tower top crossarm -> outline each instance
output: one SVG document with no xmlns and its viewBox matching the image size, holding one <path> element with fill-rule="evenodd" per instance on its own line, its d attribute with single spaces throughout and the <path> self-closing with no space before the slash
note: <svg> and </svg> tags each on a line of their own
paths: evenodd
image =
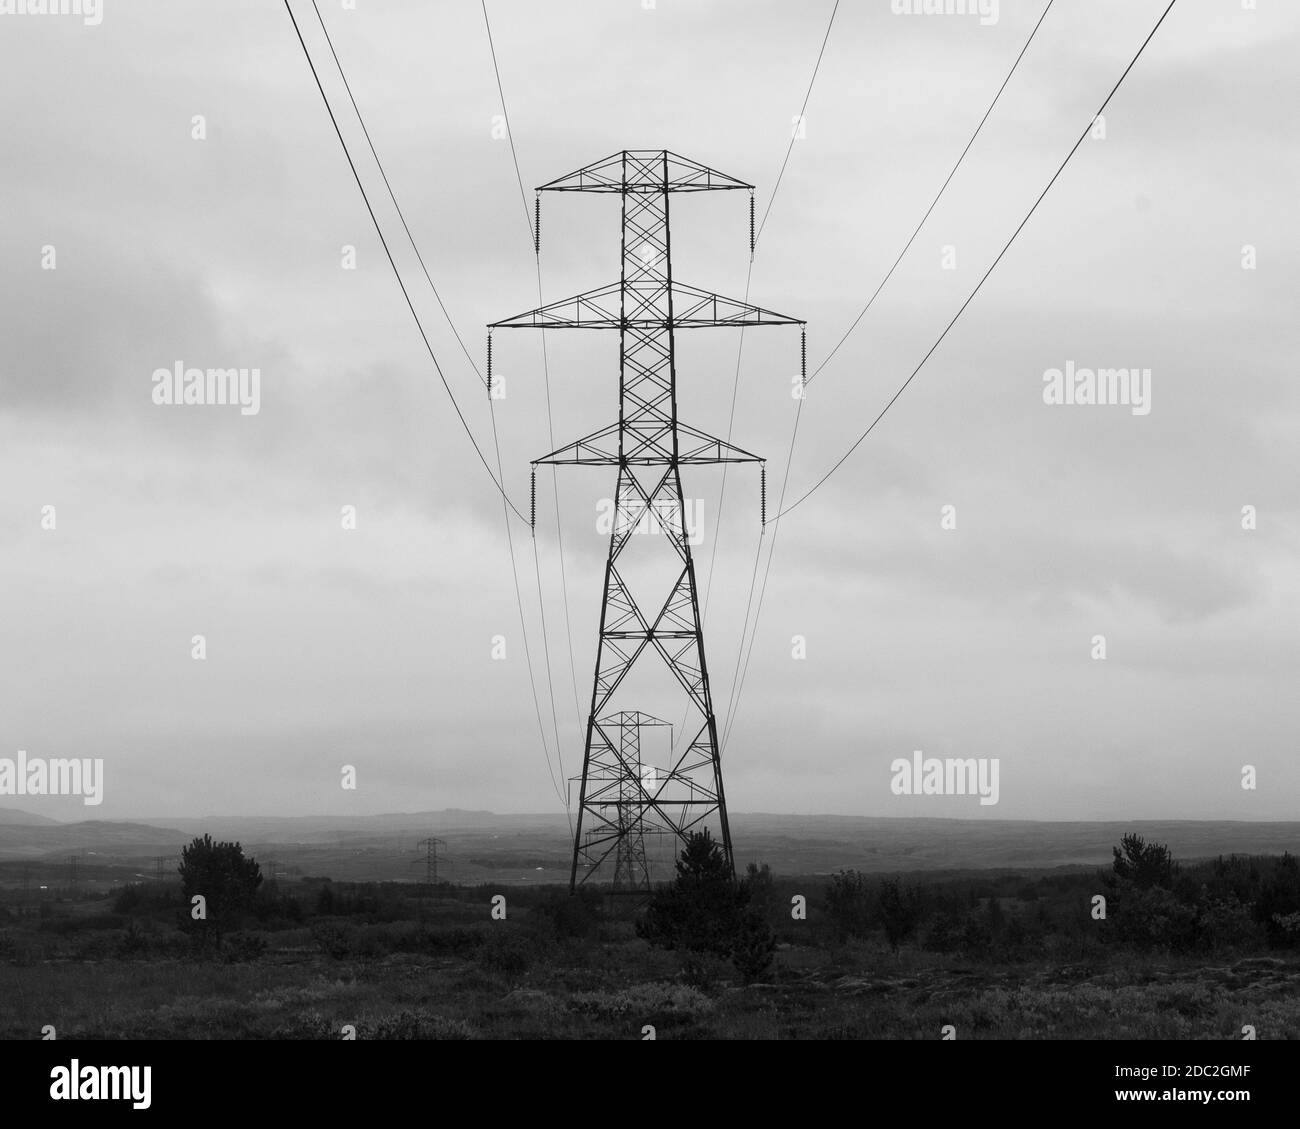
<svg viewBox="0 0 1300 1129">
<path fill-rule="evenodd" d="M 739 180 L 668 150 L 624 150 L 538 187 L 536 191 L 598 192 L 617 193 L 734 190 L 754 190 L 754 185 Z"/>
</svg>

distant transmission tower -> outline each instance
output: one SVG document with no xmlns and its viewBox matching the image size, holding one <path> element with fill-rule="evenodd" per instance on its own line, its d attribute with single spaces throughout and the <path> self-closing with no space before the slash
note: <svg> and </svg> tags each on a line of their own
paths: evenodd
<svg viewBox="0 0 1300 1129">
<path fill-rule="evenodd" d="M 438 866 L 437 849 L 438 844 L 446 845 L 445 841 L 435 837 L 430 837 L 419 840 L 417 846 L 426 848 L 426 880 L 429 885 L 436 886 L 438 879 L 437 864 Z"/>
<path fill-rule="evenodd" d="M 668 829 L 681 841 L 715 818 L 729 870 L 735 871 L 720 764 L 717 725 L 710 691 L 680 467 L 764 460 L 727 442 L 679 422 L 675 338 L 678 329 L 806 324 L 800 320 L 679 283 L 672 275 L 669 203 L 672 193 L 726 190 L 750 191 L 750 250 L 754 242 L 752 186 L 665 150 L 622 151 L 537 188 L 540 224 L 540 191 L 619 193 L 622 207 L 622 259 L 620 281 L 492 324 L 488 328 L 613 329 L 620 337 L 618 421 L 532 462 L 534 487 L 537 465 L 613 466 L 618 469 L 571 872 L 571 891 L 597 874 L 605 860 L 614 855 L 616 886 L 644 864 L 643 836 L 646 829 Z M 657 652 L 689 702 L 683 746 L 651 788 L 645 788 L 622 755 L 622 719 L 635 710 L 616 709 L 613 700 L 643 692 L 623 685 L 634 664 L 648 650 Z M 607 818 L 608 803 L 627 813 L 634 780 L 636 790 L 634 827 Z M 492 384 L 490 335 L 488 385 Z"/>
<path fill-rule="evenodd" d="M 587 842 L 598 839 L 611 830 L 617 835 L 613 893 L 651 893 L 651 875 L 645 847 L 647 807 L 658 786 L 657 770 L 641 761 L 640 728 L 648 726 L 669 726 L 668 722 L 636 712 L 624 712 L 601 719 L 602 729 L 618 732 L 617 756 L 612 762 L 592 763 L 587 769 L 587 783 L 590 789 L 589 810 L 600 811 L 599 822 L 588 829 Z M 611 822 L 606 816 L 608 805 L 600 799 L 606 781 L 611 782 L 617 799 L 613 802 L 614 818 Z"/>
</svg>

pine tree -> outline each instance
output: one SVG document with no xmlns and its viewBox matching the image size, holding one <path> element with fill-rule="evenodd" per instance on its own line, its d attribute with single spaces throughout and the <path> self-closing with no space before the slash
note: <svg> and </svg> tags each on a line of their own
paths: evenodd
<svg viewBox="0 0 1300 1129">
<path fill-rule="evenodd" d="M 183 895 L 182 920 L 184 927 L 206 938 L 211 936 L 220 947 L 222 935 L 238 926 L 263 880 L 258 863 L 253 858 L 245 858 L 240 843 L 215 842 L 206 834 L 182 850 L 180 872 Z M 206 918 L 197 920 L 191 915 L 194 896 L 203 896 Z"/>
</svg>

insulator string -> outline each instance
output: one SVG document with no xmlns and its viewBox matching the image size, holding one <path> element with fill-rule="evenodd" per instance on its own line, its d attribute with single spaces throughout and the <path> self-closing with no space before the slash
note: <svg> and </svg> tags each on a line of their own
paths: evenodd
<svg viewBox="0 0 1300 1129">
<path fill-rule="evenodd" d="M 531 471 L 530 484 L 530 524 L 535 537 L 536 501 L 536 470 L 534 466 Z"/>
<path fill-rule="evenodd" d="M 535 255 L 540 255 L 540 193 L 535 198 L 534 240 L 535 244 Z"/>
<path fill-rule="evenodd" d="M 486 384 L 489 397 L 491 400 L 492 392 L 492 377 L 493 373 L 492 364 L 492 336 L 489 332 L 487 339 L 486 376 Z"/>
<path fill-rule="evenodd" d="M 749 200 L 749 245 L 751 261 L 754 255 L 755 245 L 755 199 L 752 189 Z"/>
<path fill-rule="evenodd" d="M 766 464 L 764 462 L 760 464 L 761 500 L 761 525 L 765 527 L 766 523 Z"/>
</svg>

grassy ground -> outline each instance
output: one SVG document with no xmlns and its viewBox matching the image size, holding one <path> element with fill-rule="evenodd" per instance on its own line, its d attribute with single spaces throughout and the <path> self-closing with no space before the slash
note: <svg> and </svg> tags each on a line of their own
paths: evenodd
<svg viewBox="0 0 1300 1129">
<path fill-rule="evenodd" d="M 487 926 L 473 955 L 397 952 L 371 957 L 334 959 L 318 951 L 272 951 L 252 962 L 232 963 L 175 958 L 34 961 L 0 963 L 0 1038 L 38 1038 L 44 1025 L 54 1025 L 60 1038 L 273 1039 L 341 1038 L 346 1024 L 361 1038 L 489 1038 L 642 1039 L 649 1024 L 658 1038 L 739 1039 L 842 1038 L 938 1039 L 944 1025 L 953 1025 L 958 1039 L 1240 1039 L 1247 1024 L 1263 1039 L 1300 1038 L 1300 960 L 1263 957 L 1216 960 L 1121 956 L 1073 966 L 1048 960 L 1010 965 L 973 964 L 951 956 L 865 944 L 836 948 L 783 946 L 767 982 L 743 986 L 727 964 L 687 970 L 677 954 L 653 950 L 622 926 L 606 927 L 601 942 L 543 942 L 506 922 Z M 269 940 L 295 940 L 289 932 Z"/>
<path fill-rule="evenodd" d="M 198 947 L 179 883 L 142 882 L 74 895 L 0 888 L 0 1039 L 36 1039 L 51 1025 L 60 1039 L 339 1039 L 350 1029 L 361 1039 L 643 1039 L 651 1026 L 657 1039 L 939 1039 L 949 1026 L 959 1039 L 1240 1039 L 1248 1026 L 1263 1040 L 1300 1039 L 1300 953 L 1290 916 L 1253 911 L 1294 905 L 1295 865 L 1275 859 L 1218 861 L 1189 868 L 1173 881 L 1180 891 L 1110 888 L 1096 871 L 960 876 L 915 888 L 904 902 L 916 913 L 896 952 L 886 944 L 890 885 L 843 874 L 834 879 L 747 877 L 755 908 L 778 942 L 773 965 L 746 984 L 731 961 L 658 949 L 639 937 L 627 900 L 571 897 L 563 886 L 510 891 L 508 919 L 494 921 L 497 887 L 333 882 L 324 878 L 268 883 L 241 919 L 242 930 Z M 1092 908 L 1099 889 L 1112 893 L 1111 916 L 1099 921 Z"/>
</svg>

